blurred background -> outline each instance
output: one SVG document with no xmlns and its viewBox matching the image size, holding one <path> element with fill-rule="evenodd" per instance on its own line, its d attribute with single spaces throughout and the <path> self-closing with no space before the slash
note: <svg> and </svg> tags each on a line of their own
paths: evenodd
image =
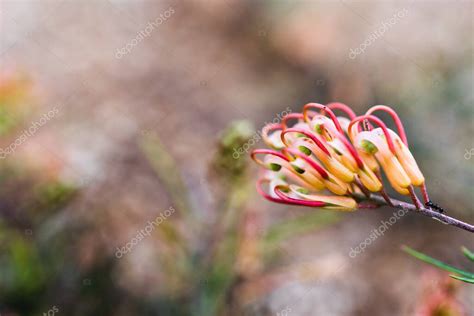
<svg viewBox="0 0 474 316">
<path fill-rule="evenodd" d="M 446 274 L 421 263 L 400 250 L 404 244 L 463 269 L 473 269 L 459 250 L 461 246 L 474 247 L 472 234 L 412 213 L 402 218 L 354 259 L 348 253 L 393 213 L 390 209 L 366 210 L 345 214 L 273 204 L 255 194 L 256 167 L 249 162 L 247 151 L 264 146 L 263 141 L 250 141 L 262 127 L 288 108 L 297 113 L 306 102 L 345 102 L 360 114 L 376 103 L 394 107 L 404 121 L 411 147 L 425 176 L 433 200 L 451 215 L 473 223 L 474 191 L 473 25 L 474 3 L 466 1 L 240 1 L 234 0 L 134 1 L 1 0 L 0 5 L 0 157 L 0 315 L 11 315 L 474 315 L 474 286 L 448 279 Z M 243 155 L 234 155 L 238 148 L 245 148 Z"/>
</svg>

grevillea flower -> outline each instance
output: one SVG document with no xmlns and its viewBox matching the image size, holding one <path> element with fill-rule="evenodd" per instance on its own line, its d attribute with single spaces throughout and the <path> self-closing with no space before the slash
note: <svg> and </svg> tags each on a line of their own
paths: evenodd
<svg viewBox="0 0 474 316">
<path fill-rule="evenodd" d="M 262 130 L 262 138 L 271 149 L 255 149 L 250 156 L 263 168 L 257 184 L 258 192 L 267 199 L 274 202 L 348 211 L 355 210 L 360 206 L 357 202 L 363 196 L 369 197 L 371 193 L 379 193 L 389 205 L 393 204 L 384 189 L 382 181 L 382 170 L 390 184 L 398 193 L 411 196 L 417 208 L 422 207 L 414 191 L 414 187 L 420 187 L 426 205 L 431 205 L 428 196 L 423 175 L 409 149 L 406 135 L 401 120 L 394 110 L 386 106 L 373 106 L 365 115 L 357 116 L 347 105 L 340 103 L 332 103 L 325 105 L 314 103 L 304 105 L 302 113 L 292 113 L 284 117 L 281 123 L 265 125 Z M 379 111 L 387 112 L 393 119 L 397 128 L 397 133 L 387 127 L 383 121 L 373 114 Z M 339 117 L 335 115 L 334 110 L 343 111 L 347 117 Z"/>
</svg>

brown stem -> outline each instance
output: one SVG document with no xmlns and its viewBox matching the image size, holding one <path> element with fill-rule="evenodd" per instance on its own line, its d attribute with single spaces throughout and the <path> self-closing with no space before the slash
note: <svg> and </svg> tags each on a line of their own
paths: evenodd
<svg viewBox="0 0 474 316">
<path fill-rule="evenodd" d="M 410 192 L 410 197 L 411 197 L 417 209 L 421 209 L 423 207 L 414 190 L 413 186 L 410 185 L 408 188 L 409 194 Z"/>
<path fill-rule="evenodd" d="M 474 225 L 473 225 L 440 213 L 432 210 L 423 206 L 418 209 L 415 205 L 397 200 L 391 199 L 392 203 L 394 204 L 394 208 L 407 210 L 412 212 L 421 214 L 438 220 L 445 224 L 454 226 L 467 231 L 474 233 Z M 382 196 L 372 194 L 370 199 L 381 204 L 388 205 Z"/>
<path fill-rule="evenodd" d="M 376 170 L 375 173 L 376 176 L 379 180 L 382 185 L 382 187 L 380 191 L 381 196 L 385 199 L 386 203 L 390 206 L 393 207 L 393 203 L 392 203 L 390 198 L 387 193 L 383 185 L 383 181 L 381 173 L 379 170 Z"/>
<path fill-rule="evenodd" d="M 370 193 L 365 187 L 362 183 L 357 175 L 356 175 L 354 179 L 354 182 L 357 186 L 368 199 L 370 197 Z"/>
<path fill-rule="evenodd" d="M 394 206 L 390 198 L 384 189 L 382 187 L 382 190 L 380 192 L 381 196 L 383 197 L 385 201 L 389 206 L 394 207 Z"/>
<path fill-rule="evenodd" d="M 372 201 L 363 201 L 359 203 L 358 204 L 357 208 L 362 209 L 376 209 L 380 207 L 381 206 L 377 203 Z"/>
<path fill-rule="evenodd" d="M 426 185 L 424 182 L 421 187 L 422 194 L 425 204 L 425 205 L 430 201 L 427 190 Z"/>
</svg>

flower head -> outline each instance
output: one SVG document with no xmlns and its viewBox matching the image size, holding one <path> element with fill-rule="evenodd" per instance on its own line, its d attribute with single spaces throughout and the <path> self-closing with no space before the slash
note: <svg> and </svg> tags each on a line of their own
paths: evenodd
<svg viewBox="0 0 474 316">
<path fill-rule="evenodd" d="M 388 203 L 391 203 L 383 188 L 381 170 L 385 173 L 392 187 L 400 194 L 411 195 L 417 206 L 421 206 L 412 187 L 421 187 L 425 202 L 429 201 L 425 185 L 425 179 L 409 149 L 403 124 L 394 110 L 386 106 L 373 106 L 364 116 L 357 116 L 347 105 L 340 103 L 331 103 L 327 105 L 309 103 L 304 106 L 302 113 L 292 113 L 284 117 L 280 124 L 267 124 L 262 131 L 262 138 L 271 149 L 259 149 L 252 151 L 251 158 L 265 169 L 258 180 L 257 187 L 260 194 L 271 201 L 282 203 L 309 206 L 328 209 L 355 210 L 358 206 L 356 200 L 363 194 L 369 196 L 370 192 L 382 194 Z M 382 120 L 372 114 L 378 111 L 384 111 L 390 114 L 395 123 L 398 133 L 389 129 Z M 344 112 L 348 117 L 335 116 L 334 109 Z"/>
</svg>

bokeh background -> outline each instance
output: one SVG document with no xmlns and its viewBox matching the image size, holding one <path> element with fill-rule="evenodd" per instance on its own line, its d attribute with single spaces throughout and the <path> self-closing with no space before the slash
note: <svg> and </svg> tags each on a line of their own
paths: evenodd
<svg viewBox="0 0 474 316">
<path fill-rule="evenodd" d="M 461 268 L 472 269 L 459 250 L 462 245 L 473 248 L 473 235 L 422 216 L 405 215 L 361 254 L 352 259 L 348 253 L 393 213 L 386 209 L 341 214 L 272 204 L 257 195 L 254 188 L 257 170 L 245 154 L 235 160 L 234 149 L 243 146 L 263 125 L 288 108 L 296 112 L 307 102 L 345 102 L 361 114 L 374 104 L 386 104 L 396 108 L 405 124 L 412 149 L 426 177 L 433 200 L 454 216 L 473 223 L 474 144 L 473 71 L 473 3 L 469 1 L 250 1 L 224 0 L 146 1 L 65 1 L 0 1 L 0 146 L 15 149 L 0 161 L 0 315 L 11 315 L 326 315 L 437 315 L 431 305 L 452 305 L 451 315 L 474 314 L 474 287 L 446 280 L 446 276 L 400 251 L 400 245 L 408 245 Z M 127 253 L 119 257 L 116 252 L 170 207 L 175 210 Z M 350 54 L 399 11 L 406 13 L 354 58 Z M 138 37 L 151 21 L 159 21 L 148 36 Z M 34 125 L 32 136 L 23 132 Z M 263 147 L 261 140 L 250 148 Z"/>
</svg>

